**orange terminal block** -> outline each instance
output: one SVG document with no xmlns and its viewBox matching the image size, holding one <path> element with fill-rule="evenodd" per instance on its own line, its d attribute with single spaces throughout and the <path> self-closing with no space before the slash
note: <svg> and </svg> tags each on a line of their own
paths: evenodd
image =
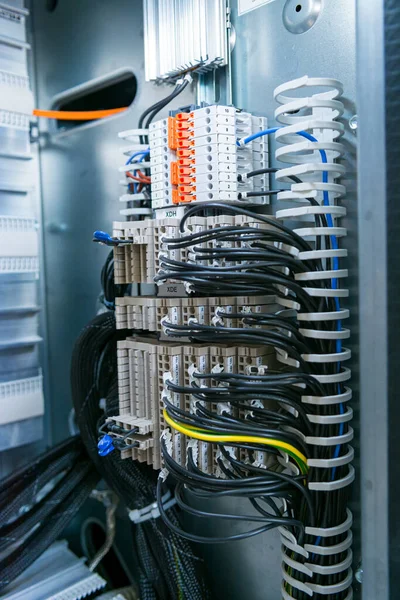
<svg viewBox="0 0 400 600">
<path fill-rule="evenodd" d="M 172 192 L 172 202 L 175 206 L 176 205 L 180 203 L 180 198 L 179 193 L 177 189 L 173 189 Z"/>
<path fill-rule="evenodd" d="M 177 156 L 180 158 L 188 159 L 192 158 L 193 153 L 191 148 L 178 148 L 177 151 Z"/>
<path fill-rule="evenodd" d="M 194 180 L 192 177 L 188 176 L 179 176 L 178 185 L 189 185 L 193 184 Z"/>
<path fill-rule="evenodd" d="M 179 185 L 178 188 L 178 190 L 181 195 L 184 194 L 191 194 L 196 191 L 196 187 L 192 185 Z"/>
<path fill-rule="evenodd" d="M 179 175 L 184 176 L 193 176 L 193 169 L 191 165 L 184 166 L 179 164 L 179 168 L 178 166 L 178 163 L 176 163 L 177 167 L 177 169 L 179 169 Z M 176 185 L 178 185 L 178 181 L 177 180 Z M 178 176 L 178 171 L 177 172 L 177 178 Z"/>
<path fill-rule="evenodd" d="M 169 117 L 168 120 L 168 145 L 171 150 L 175 150 L 177 149 L 176 128 L 176 119 L 173 117 Z"/>
<path fill-rule="evenodd" d="M 176 127 L 177 131 L 183 131 L 188 130 L 191 126 L 190 122 L 186 121 L 181 121 L 177 120 L 176 123 Z"/>
<path fill-rule="evenodd" d="M 191 194 L 181 194 L 179 197 L 179 203 L 189 203 L 196 200 L 196 196 Z"/>
<path fill-rule="evenodd" d="M 194 162 L 192 158 L 192 153 L 190 153 L 190 156 L 186 158 L 179 158 L 178 163 L 179 172 L 181 172 L 181 169 L 184 168 L 190 167 L 191 169 L 193 166 Z"/>
<path fill-rule="evenodd" d="M 178 141 L 178 150 L 182 148 L 187 148 L 189 149 L 191 147 L 192 143 L 190 139 L 181 139 L 179 140 Z"/>
<path fill-rule="evenodd" d="M 179 181 L 178 164 L 175 160 L 174 162 L 171 162 L 170 167 L 170 180 L 172 185 L 178 185 Z"/>
</svg>

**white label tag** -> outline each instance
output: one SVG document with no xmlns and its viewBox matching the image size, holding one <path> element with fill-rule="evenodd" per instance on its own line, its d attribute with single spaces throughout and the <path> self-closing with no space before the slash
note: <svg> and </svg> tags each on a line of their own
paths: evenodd
<svg viewBox="0 0 400 600">
<path fill-rule="evenodd" d="M 239 0 L 238 5 L 238 14 L 241 15 L 257 8 L 261 6 L 269 3 L 275 0 Z"/>
</svg>

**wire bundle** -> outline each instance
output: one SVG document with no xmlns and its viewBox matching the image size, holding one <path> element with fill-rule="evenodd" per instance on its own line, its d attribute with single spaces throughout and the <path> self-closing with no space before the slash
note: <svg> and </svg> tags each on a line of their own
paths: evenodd
<svg viewBox="0 0 400 600">
<path fill-rule="evenodd" d="M 118 391 L 116 358 L 117 352 L 117 340 L 122 337 L 115 329 L 115 319 L 112 313 L 108 312 L 99 315 L 85 327 L 75 345 L 71 365 L 71 380 L 73 399 L 77 421 L 86 447 L 91 458 L 106 481 L 130 509 L 142 508 L 155 501 L 156 484 L 153 470 L 148 466 L 129 461 L 123 461 L 116 451 L 101 458 L 97 448 L 99 432 L 107 417 L 116 413 L 118 409 Z M 198 575 L 198 560 L 193 554 L 187 543 L 166 528 L 161 521 L 153 519 L 132 528 L 135 553 L 140 563 L 140 597 L 145 600 L 156 599 L 183 598 L 198 599 L 207 598 L 208 594 L 203 581 Z M 169 509 L 168 514 L 170 519 L 178 527 L 178 522 L 175 509 Z M 103 397 L 106 401 L 106 409 L 104 413 L 100 408 L 99 403 Z"/>
<path fill-rule="evenodd" d="M 114 254 L 112 249 L 109 253 L 101 271 L 101 283 L 102 291 L 100 299 L 107 309 L 111 310 L 115 310 L 115 297 L 123 297 L 128 291 L 130 285 L 120 284 L 115 284 L 114 279 Z"/>
<path fill-rule="evenodd" d="M 33 462 L 4 479 L 0 483 L 0 591 L 9 584 L 36 560 L 58 537 L 69 522 L 75 515 L 99 480 L 99 476 L 88 456 L 79 437 L 72 437 L 36 458 Z"/>
<path fill-rule="evenodd" d="M 335 600 L 349 599 L 351 555 L 351 519 L 346 509 L 349 482 L 353 479 L 350 419 L 353 411 L 345 407 L 352 394 L 342 384 L 349 372 L 340 365 L 349 357 L 349 352 L 338 347 L 337 340 L 348 336 L 348 332 L 337 332 L 337 298 L 342 292 L 332 289 L 330 280 L 325 275 L 336 256 L 335 241 L 328 230 L 329 209 L 318 210 L 319 203 L 312 194 L 301 199 L 317 209 L 310 211 L 321 230 L 314 244 L 277 220 L 234 206 L 213 202 L 189 208 L 181 222 L 181 238 L 164 240 L 170 250 L 185 249 L 187 259 L 178 261 L 163 254 L 157 281 L 171 280 L 184 282 L 188 291 L 202 295 L 274 295 L 283 309 L 275 313 L 239 314 L 233 317 L 245 319 L 246 327 L 208 326 L 193 322 L 183 325 L 166 324 L 165 331 L 171 337 L 186 337 L 200 343 L 268 344 L 276 349 L 279 360 L 285 364 L 284 373 L 268 373 L 251 377 L 228 374 L 201 374 L 201 385 L 178 390 L 169 380 L 170 391 L 191 395 L 195 404 L 194 414 L 183 411 L 165 398 L 165 410 L 170 426 L 190 438 L 217 443 L 221 453 L 218 458 L 222 478 L 200 474 L 190 449 L 186 470 L 174 462 L 169 455 L 167 442 L 163 441 L 163 453 L 167 469 L 194 494 L 218 497 L 222 485 L 225 495 L 239 495 L 233 485 L 242 486 L 251 502 L 275 496 L 273 512 L 263 516 L 273 525 L 273 515 L 288 522 L 281 531 L 285 549 L 283 574 L 285 581 L 282 591 L 283 598 L 307 598 L 312 588 L 316 597 L 323 597 L 330 589 Z M 253 221 L 241 226 L 224 226 L 195 233 L 185 232 L 185 222 L 193 215 L 206 209 L 226 214 L 244 215 Z M 283 472 L 272 461 L 266 471 L 255 464 L 254 456 L 260 449 L 264 452 L 283 454 L 288 472 L 285 484 L 270 481 L 273 492 L 264 487 L 252 496 L 252 480 L 261 485 L 261 478 L 272 479 Z M 177 487 L 179 505 L 194 514 L 188 503 L 182 501 L 182 487 Z M 308 489 L 308 500 L 292 487 L 297 483 Z M 293 173 L 287 173 L 289 180 L 302 183 Z M 310 320 L 302 319 L 302 315 L 315 315 Z M 219 411 L 218 404 L 231 408 Z M 292 524 L 302 523 L 303 530 Z"/>
</svg>

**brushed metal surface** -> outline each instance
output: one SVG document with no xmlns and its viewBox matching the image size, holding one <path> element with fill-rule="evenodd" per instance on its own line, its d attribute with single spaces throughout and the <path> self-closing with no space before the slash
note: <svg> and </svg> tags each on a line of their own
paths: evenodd
<svg viewBox="0 0 400 600">
<path fill-rule="evenodd" d="M 397 102 L 395 88 L 387 89 L 389 73 L 385 76 L 385 56 L 394 58 L 394 65 L 398 65 L 398 52 L 391 53 L 386 49 L 385 10 L 391 4 L 381 0 L 367 6 L 362 0 L 357 1 L 358 73 L 358 131 L 360 146 L 358 166 L 360 174 L 359 188 L 360 306 L 360 366 L 362 399 L 361 432 L 363 443 L 361 449 L 362 536 L 363 600 L 388 599 L 398 597 L 398 509 L 392 522 L 390 513 L 391 495 L 397 507 L 398 496 L 396 482 L 390 481 L 393 474 L 398 482 L 398 459 L 390 450 L 391 431 L 398 433 L 398 417 L 397 388 L 391 388 L 394 372 L 398 372 L 396 357 L 394 367 L 390 356 L 398 356 L 394 344 L 390 342 L 391 330 L 398 341 L 397 318 L 390 314 L 398 297 L 392 286 L 398 286 L 398 250 L 396 245 L 398 234 L 390 239 L 391 219 L 395 228 L 399 224 L 398 209 L 393 213 L 390 204 L 398 200 L 392 186 L 396 179 L 388 164 L 387 139 L 398 132 L 393 113 L 385 124 L 390 91 L 392 101 Z M 391 146 L 389 151 L 393 166 L 398 164 L 396 158 L 397 150 Z M 392 35 L 398 39 L 398 25 L 392 28 Z M 396 545 L 392 554 L 391 541 Z M 369 73 L 375 73 L 372 82 Z M 393 571 L 395 578 L 391 587 Z"/>
<path fill-rule="evenodd" d="M 286 28 L 283 21 L 284 1 L 273 2 L 241 16 L 237 16 L 237 0 L 232 0 L 232 20 L 236 33 L 236 43 L 232 53 L 233 91 L 233 103 L 238 107 L 267 116 L 271 127 L 275 125 L 274 114 L 276 107 L 273 97 L 273 91 L 279 84 L 304 75 L 336 78 L 343 82 L 345 111 L 342 121 L 347 129 L 344 141 L 347 153 L 343 161 L 347 168 L 347 174 L 343 181 L 347 188 L 347 194 L 343 202 L 347 210 L 347 217 L 342 221 L 348 229 L 348 235 L 344 242 L 349 251 L 346 267 L 349 271 L 348 286 L 351 294 L 347 304 L 351 311 L 350 327 L 352 331 L 351 345 L 353 356 L 351 367 L 353 371 L 352 384 L 354 399 L 356 436 L 358 428 L 358 341 L 357 224 L 356 139 L 347 122 L 356 113 L 355 102 L 356 93 L 355 0 L 325 0 L 323 9 L 313 27 L 301 35 L 290 33 Z M 215 560 L 220 559 L 226 567 L 219 570 L 217 585 L 224 598 L 248 598 L 252 600 L 274 600 L 280 597 L 280 544 L 278 536 L 272 532 L 230 547 L 210 548 Z M 355 558 L 359 560 L 359 497 L 357 487 L 354 486 L 352 507 L 355 517 Z M 275 142 L 271 138 L 270 149 L 273 166 L 282 166 L 274 160 Z M 358 439 L 355 443 L 357 453 Z"/>
</svg>

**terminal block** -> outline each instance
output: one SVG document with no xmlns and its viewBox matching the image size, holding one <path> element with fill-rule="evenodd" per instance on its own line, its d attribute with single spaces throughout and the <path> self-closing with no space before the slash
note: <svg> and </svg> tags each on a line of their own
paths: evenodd
<svg viewBox="0 0 400 600">
<path fill-rule="evenodd" d="M 121 450 L 121 456 L 149 464 L 158 470 L 162 465 L 160 449 L 160 437 L 167 428 L 172 455 L 179 464 L 186 465 L 188 443 L 196 449 L 196 460 L 203 471 L 210 474 L 218 472 L 218 447 L 206 442 L 189 440 L 182 434 L 174 430 L 170 431 L 163 414 L 164 404 L 168 402 L 189 413 L 195 414 L 201 406 L 218 414 L 230 414 L 244 418 L 251 412 L 251 404 L 248 411 L 239 409 L 229 403 L 206 403 L 194 397 L 191 393 L 182 392 L 178 389 L 192 387 L 194 391 L 204 385 L 222 386 L 215 378 L 202 379 L 201 375 L 227 373 L 253 374 L 257 369 L 267 369 L 274 368 L 275 356 L 273 349 L 266 346 L 251 346 L 166 343 L 150 337 L 134 336 L 118 343 L 119 414 L 107 420 L 112 435 L 120 439 L 126 431 L 136 430 L 125 440 L 125 448 Z M 236 457 L 237 449 L 230 449 Z"/>
<path fill-rule="evenodd" d="M 271 225 L 259 222 L 255 218 L 241 215 L 232 216 L 224 215 L 215 217 L 191 217 L 186 220 L 184 233 L 179 230 L 180 219 L 174 217 L 170 218 L 146 219 L 139 221 L 113 222 L 113 237 L 125 242 L 114 248 L 115 283 L 119 284 L 142 283 L 153 283 L 154 276 L 160 271 L 163 255 L 173 260 L 186 262 L 195 260 L 196 254 L 193 248 L 215 248 L 219 247 L 230 248 L 239 248 L 243 246 L 243 242 L 239 238 L 237 242 L 225 242 L 222 247 L 217 241 L 203 242 L 194 242 L 193 246 L 189 246 L 181 249 L 173 248 L 173 241 L 187 235 L 221 227 L 232 226 L 242 227 L 249 226 L 257 228 L 269 229 Z M 213 265 L 232 266 L 235 261 L 213 259 Z M 173 279 L 169 279 L 169 283 L 173 283 Z M 247 241 L 244 247 L 248 247 Z"/>
<path fill-rule="evenodd" d="M 149 132 L 151 157 L 152 203 L 153 208 L 158 209 L 173 205 L 210 201 L 247 201 L 247 193 L 256 192 L 251 201 L 266 203 L 269 195 L 262 196 L 262 192 L 269 190 L 269 182 L 266 175 L 246 179 L 246 173 L 268 167 L 268 145 L 265 139 L 261 138 L 243 146 L 238 146 L 237 139 L 249 136 L 268 127 L 265 117 L 257 117 L 249 113 L 240 112 L 231 106 L 213 105 L 196 109 L 190 112 L 178 112 L 175 116 L 152 123 Z"/>
<path fill-rule="evenodd" d="M 180 298 L 134 297 L 127 296 L 116 299 L 115 305 L 116 325 L 117 329 L 136 329 L 148 331 L 165 333 L 169 324 L 192 326 L 196 324 L 223 327 L 267 327 L 267 325 L 250 324 L 245 322 L 252 314 L 269 313 L 274 312 L 276 308 L 276 296 L 240 296 L 236 298 L 232 297 L 190 297 Z M 238 317 L 231 317 L 239 313 L 244 316 Z"/>
</svg>

